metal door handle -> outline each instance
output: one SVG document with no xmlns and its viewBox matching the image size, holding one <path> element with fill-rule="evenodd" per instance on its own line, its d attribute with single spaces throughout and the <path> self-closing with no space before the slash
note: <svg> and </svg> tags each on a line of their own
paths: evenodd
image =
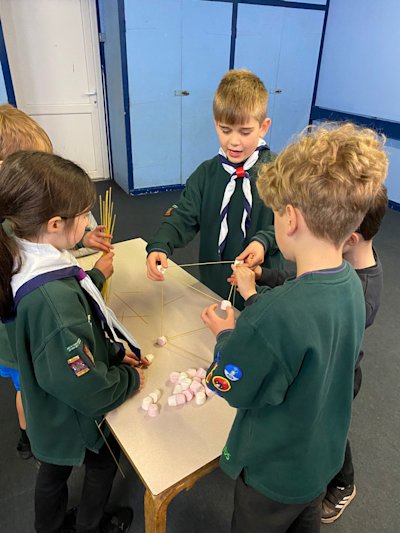
<svg viewBox="0 0 400 533">
<path fill-rule="evenodd" d="M 272 90 L 272 94 L 279 94 L 283 93 L 283 90 L 281 89 L 277 89 L 273 91 Z"/>
</svg>

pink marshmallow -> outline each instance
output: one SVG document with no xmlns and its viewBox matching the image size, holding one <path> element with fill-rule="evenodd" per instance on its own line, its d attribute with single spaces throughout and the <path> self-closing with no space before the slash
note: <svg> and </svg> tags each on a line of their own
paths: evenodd
<svg viewBox="0 0 400 533">
<path fill-rule="evenodd" d="M 189 402 L 193 399 L 194 395 L 194 393 L 189 389 L 186 390 L 182 392 L 185 396 L 187 402 Z"/>
<path fill-rule="evenodd" d="M 195 394 L 203 390 L 204 390 L 204 388 L 201 383 L 197 382 L 198 381 L 193 381 L 191 385 L 190 386 L 190 390 Z"/>
<path fill-rule="evenodd" d="M 150 417 L 154 417 L 158 416 L 159 412 L 159 407 L 158 405 L 153 403 L 153 404 L 150 405 L 148 409 L 148 413 Z"/>
<path fill-rule="evenodd" d="M 204 379 L 206 375 L 206 370 L 203 368 L 199 368 L 196 373 L 196 374 L 200 379 Z"/>
<path fill-rule="evenodd" d="M 189 376 L 192 378 L 196 376 L 196 369 L 194 368 L 189 368 L 186 372 L 188 375 Z"/>
<path fill-rule="evenodd" d="M 177 405 L 181 405 L 186 403 L 186 398 L 184 394 L 182 393 L 180 393 L 176 395 L 176 401 Z"/>
</svg>

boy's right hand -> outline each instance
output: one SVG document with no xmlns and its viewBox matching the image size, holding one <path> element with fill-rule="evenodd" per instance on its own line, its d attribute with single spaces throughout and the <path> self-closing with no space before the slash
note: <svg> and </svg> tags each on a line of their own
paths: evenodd
<svg viewBox="0 0 400 533">
<path fill-rule="evenodd" d="M 243 265 L 235 265 L 237 266 L 232 266 L 235 276 L 237 284 L 238 290 L 245 301 L 252 295 L 257 294 L 255 280 L 255 272 L 247 267 Z"/>
<path fill-rule="evenodd" d="M 159 251 L 150 252 L 146 259 L 147 269 L 147 275 L 149 279 L 156 281 L 164 281 L 164 275 L 156 268 L 160 263 L 162 267 L 166 269 L 168 268 L 167 258 L 167 254 Z"/>
<path fill-rule="evenodd" d="M 113 260 L 115 253 L 114 251 L 110 251 L 98 259 L 94 265 L 94 268 L 98 269 L 104 275 L 105 279 L 108 279 L 113 273 Z"/>
</svg>

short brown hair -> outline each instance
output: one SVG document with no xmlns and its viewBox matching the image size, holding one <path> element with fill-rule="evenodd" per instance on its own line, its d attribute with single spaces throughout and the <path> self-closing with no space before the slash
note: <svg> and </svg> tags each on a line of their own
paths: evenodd
<svg viewBox="0 0 400 533">
<path fill-rule="evenodd" d="M 245 124 L 251 118 L 256 119 L 261 126 L 266 117 L 268 93 L 263 82 L 256 75 L 245 69 L 240 70 L 230 70 L 224 75 L 218 87 L 214 97 L 213 106 L 214 117 L 216 121 L 220 121 L 230 125 L 236 125 Z"/>
<path fill-rule="evenodd" d="M 305 130 L 298 140 L 285 148 L 273 162 L 262 167 L 257 182 L 257 187 L 262 200 L 275 211 L 279 211 L 289 204 L 300 209 L 309 229 L 315 236 L 329 241 L 339 247 L 345 240 L 360 224 L 364 216 L 373 203 L 375 197 L 386 177 L 388 161 L 383 145 L 385 140 L 372 130 L 358 127 L 351 123 L 327 123 L 317 127 L 311 126 Z"/>
<path fill-rule="evenodd" d="M 53 152 L 52 144 L 46 132 L 32 118 L 22 111 L 8 104 L 4 104 L 0 106 L 0 160 L 4 160 L 9 155 L 18 151 L 25 150 L 34 150 L 48 152 Z"/>
<path fill-rule="evenodd" d="M 373 201 L 372 205 L 366 214 L 360 226 L 357 230 L 357 233 L 360 233 L 365 240 L 371 240 L 375 236 L 379 229 L 382 221 L 387 209 L 388 205 L 388 199 L 386 186 L 382 185 L 375 197 Z"/>
</svg>

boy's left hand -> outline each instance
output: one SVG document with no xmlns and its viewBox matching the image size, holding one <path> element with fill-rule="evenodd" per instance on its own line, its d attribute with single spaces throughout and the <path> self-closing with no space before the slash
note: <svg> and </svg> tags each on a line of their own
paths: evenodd
<svg viewBox="0 0 400 533">
<path fill-rule="evenodd" d="M 98 225 L 95 229 L 88 232 L 83 236 L 82 242 L 85 247 L 96 249 L 101 251 L 108 252 L 112 249 L 111 241 L 112 235 L 103 232 L 107 227 L 103 225 Z"/>
<path fill-rule="evenodd" d="M 214 304 L 202 310 L 201 317 L 206 326 L 210 329 L 216 337 L 220 332 L 225 330 L 234 329 L 235 325 L 234 309 L 230 307 L 226 309 L 226 318 L 221 318 L 216 312 L 216 310 L 219 306 L 219 304 Z"/>
<path fill-rule="evenodd" d="M 236 260 L 240 261 L 244 261 L 245 265 L 252 268 L 261 264 L 264 262 L 265 252 L 264 246 L 260 242 L 256 241 L 252 241 L 239 256 L 236 257 Z"/>
<path fill-rule="evenodd" d="M 94 268 L 98 269 L 104 275 L 105 279 L 108 279 L 113 273 L 113 259 L 114 255 L 115 255 L 113 251 L 110 251 L 103 256 L 98 259 L 94 265 Z"/>
</svg>

